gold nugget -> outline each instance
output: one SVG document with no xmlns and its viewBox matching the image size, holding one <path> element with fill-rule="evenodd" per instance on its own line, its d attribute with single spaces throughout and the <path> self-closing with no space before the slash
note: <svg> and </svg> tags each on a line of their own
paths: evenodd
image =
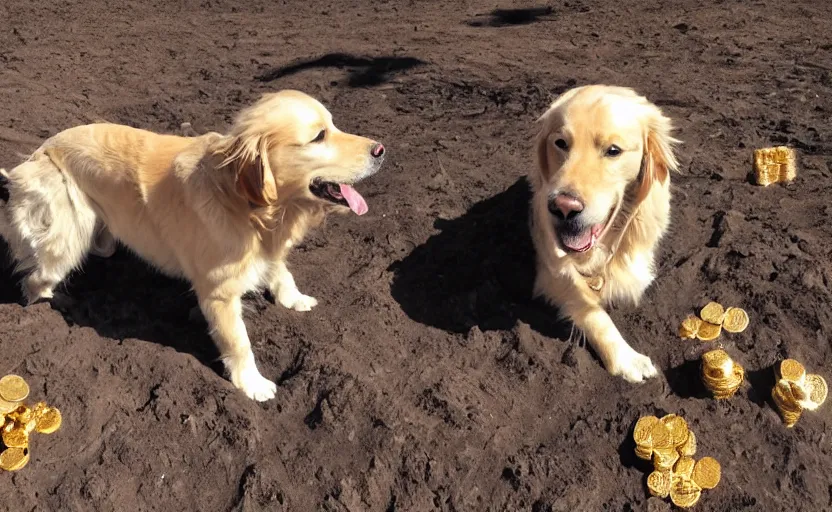
<svg viewBox="0 0 832 512">
<path fill-rule="evenodd" d="M 647 478 L 647 486 L 650 493 L 654 496 L 663 498 L 667 498 L 669 495 L 671 484 L 671 474 L 668 472 L 664 472 L 656 470 L 649 474 Z"/>
<path fill-rule="evenodd" d="M 10 402 L 19 402 L 27 398 L 29 394 L 29 387 L 22 377 L 15 375 L 6 375 L 0 379 L 0 398 Z"/>
<path fill-rule="evenodd" d="M 26 448 L 8 448 L 1 453 L 0 454 L 0 469 L 8 471 L 16 471 L 23 468 L 29 461 L 29 450 Z"/>
<path fill-rule="evenodd" d="M 782 182 L 787 182 L 793 180 L 797 174 L 797 154 L 794 149 L 784 146 L 758 149 L 754 151 L 754 168 L 757 185 L 767 186 L 773 183 Z"/>
<path fill-rule="evenodd" d="M 717 325 L 721 325 L 725 315 L 725 311 L 722 305 L 716 302 L 712 301 L 701 309 L 699 317 L 705 322 Z"/>
<path fill-rule="evenodd" d="M 692 478 L 694 483 L 703 489 L 712 489 L 717 486 L 721 478 L 721 467 L 718 461 L 711 457 L 704 457 L 696 462 L 693 469 Z"/>
<path fill-rule="evenodd" d="M 696 338 L 699 329 L 702 324 L 702 320 L 698 317 L 694 315 L 689 315 L 681 324 L 679 331 L 679 336 L 682 338 L 687 338 L 692 339 Z"/>
<path fill-rule="evenodd" d="M 743 331 L 748 327 L 750 320 L 747 312 L 740 308 L 732 307 L 728 307 L 725 312 L 722 324 L 722 326 L 727 332 L 734 333 L 738 333 Z"/>
</svg>

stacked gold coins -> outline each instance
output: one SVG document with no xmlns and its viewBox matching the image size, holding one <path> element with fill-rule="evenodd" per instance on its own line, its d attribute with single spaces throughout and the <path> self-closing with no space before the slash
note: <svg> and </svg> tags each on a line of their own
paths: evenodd
<svg viewBox="0 0 832 512">
<path fill-rule="evenodd" d="M 731 398 L 736 392 L 744 380 L 744 368 L 732 360 L 724 350 L 720 349 L 715 349 L 703 354 L 701 363 L 701 371 L 702 379 L 706 387 L 713 395 L 717 399 L 724 399 Z"/>
<path fill-rule="evenodd" d="M 747 312 L 740 308 L 734 307 L 724 308 L 721 304 L 711 301 L 701 309 L 699 316 L 689 315 L 682 323 L 679 330 L 680 337 L 693 339 L 697 338 L 702 341 L 711 341 L 719 337 L 723 329 L 731 333 L 738 333 L 744 331 L 748 326 L 750 321 Z"/>
<path fill-rule="evenodd" d="M 774 183 L 791 181 L 796 177 L 797 171 L 797 158 L 796 151 L 791 148 L 783 146 L 758 149 L 754 151 L 754 168 L 756 181 L 758 185 L 767 186 Z"/>
<path fill-rule="evenodd" d="M 694 433 L 688 429 L 686 421 L 681 417 L 674 414 L 668 414 L 660 419 L 654 416 L 646 416 L 639 419 L 636 424 L 633 435 L 636 444 L 635 453 L 640 458 L 653 461 L 654 471 L 647 476 L 648 489 L 652 495 L 664 498 L 669 497 L 674 505 L 684 508 L 693 507 L 700 498 L 702 490 L 715 488 L 721 477 L 721 468 L 719 462 L 709 456 L 696 461 L 693 457 L 696 451 L 696 439 Z"/>
<path fill-rule="evenodd" d="M 780 413 L 787 428 L 793 427 L 799 419 L 804 410 L 814 410 L 824 403 L 828 393 L 827 383 L 820 375 L 807 373 L 803 365 L 794 359 L 784 359 L 777 368 L 777 381 L 772 391 L 772 398 Z"/>
<path fill-rule="evenodd" d="M 6 375 L 0 379 L 0 412 L 2 420 L 0 427 L 2 443 L 2 450 L 0 454 L 0 469 L 8 471 L 16 471 L 23 468 L 29 462 L 29 442 L 30 434 L 34 431 L 45 434 L 53 433 L 60 428 L 62 419 L 60 411 L 41 402 L 30 408 L 22 402 L 29 396 L 29 385 L 18 375 Z"/>
</svg>

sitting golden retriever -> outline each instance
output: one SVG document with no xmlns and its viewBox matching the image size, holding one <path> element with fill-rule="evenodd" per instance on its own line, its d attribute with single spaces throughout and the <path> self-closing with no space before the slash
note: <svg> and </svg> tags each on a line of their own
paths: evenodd
<svg viewBox="0 0 832 512">
<path fill-rule="evenodd" d="M 542 125 L 536 141 L 537 168 L 529 176 L 533 193 L 530 226 L 537 256 L 537 275 L 534 292 L 551 302 L 584 333 L 608 371 L 631 382 L 638 382 L 658 374 L 650 358 L 635 351 L 624 339 L 603 307 L 616 302 L 637 303 L 655 277 L 654 262 L 657 244 L 667 230 L 670 218 L 669 173 L 679 167 L 672 148 L 679 142 L 671 136 L 671 122 L 658 107 L 628 88 L 600 85 L 572 88 L 556 99 L 540 119 Z"/>
<path fill-rule="evenodd" d="M 104 123 L 73 127 L 50 138 L 24 162 L 9 172 L 2 171 L 9 197 L 0 210 L 0 234 L 8 241 L 19 270 L 27 273 L 21 284 L 27 303 L 53 298 L 53 290 L 90 252 L 106 257 L 114 252 L 116 239 L 166 274 L 187 279 L 191 284 L 233 384 L 258 402 L 275 397 L 276 386 L 259 373 L 243 319 L 241 297 L 245 292 L 267 287 L 283 306 L 304 312 L 317 305 L 315 299 L 300 293 L 285 263 L 288 251 L 331 210 L 352 211 L 361 216 L 368 210 L 365 201 L 352 185 L 378 171 L 384 159 L 384 147 L 376 141 L 337 130 L 327 109 L 313 98 L 294 90 L 268 94 L 238 115 L 228 134 L 210 133 L 196 137 L 163 135 L 124 126 Z"/>
</svg>

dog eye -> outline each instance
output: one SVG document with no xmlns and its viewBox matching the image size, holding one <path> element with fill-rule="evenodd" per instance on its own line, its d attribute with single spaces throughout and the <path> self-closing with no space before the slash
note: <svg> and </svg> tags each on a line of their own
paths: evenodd
<svg viewBox="0 0 832 512">
<path fill-rule="evenodd" d="M 325 130 L 321 130 L 317 135 L 311 142 L 311 143 L 315 143 L 322 142 L 324 139 L 326 135 L 326 131 Z"/>
<path fill-rule="evenodd" d="M 561 138 L 562 139 L 556 139 L 555 144 L 559 149 L 564 150 L 564 151 L 568 149 L 568 145 L 566 141 L 565 140 Z"/>
<path fill-rule="evenodd" d="M 611 145 L 607 150 L 605 154 L 605 156 L 611 157 L 615 157 L 619 156 L 622 152 L 621 148 L 615 145 Z"/>
</svg>

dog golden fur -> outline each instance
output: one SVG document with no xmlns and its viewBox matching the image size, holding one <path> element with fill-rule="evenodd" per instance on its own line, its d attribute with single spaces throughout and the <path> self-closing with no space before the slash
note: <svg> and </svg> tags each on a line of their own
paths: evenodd
<svg viewBox="0 0 832 512">
<path fill-rule="evenodd" d="M 638 382 L 658 374 L 650 358 L 637 352 L 624 339 L 603 307 L 625 301 L 636 305 L 655 277 L 654 259 L 658 243 L 668 228 L 670 217 L 670 173 L 678 168 L 673 146 L 680 142 L 671 136 L 672 123 L 658 107 L 629 88 L 601 85 L 590 85 L 571 89 L 557 98 L 539 120 L 542 125 L 536 140 L 537 166 L 529 176 L 533 194 L 530 226 L 537 256 L 537 273 L 535 293 L 551 302 L 582 331 L 608 371 L 631 382 Z"/>
<path fill-rule="evenodd" d="M 303 312 L 317 305 L 316 300 L 299 292 L 285 262 L 290 249 L 331 210 L 367 212 L 366 202 L 351 185 L 377 172 L 384 158 L 384 147 L 376 141 L 338 131 L 327 108 L 302 92 L 288 90 L 266 95 L 238 115 L 228 134 L 210 133 L 195 138 L 167 135 L 106 123 L 76 126 L 51 137 L 24 162 L 8 172 L 2 171 L 9 197 L 0 210 L 0 234 L 7 240 L 20 271 L 26 272 L 22 284 L 27 303 L 53 298 L 53 289 L 91 253 L 106 257 L 114 253 L 117 239 L 167 275 L 184 278 L 191 283 L 233 384 L 249 397 L 261 401 L 275 397 L 276 385 L 259 374 L 242 315 L 241 296 L 249 291 L 268 287 L 281 305 Z"/>
</svg>

